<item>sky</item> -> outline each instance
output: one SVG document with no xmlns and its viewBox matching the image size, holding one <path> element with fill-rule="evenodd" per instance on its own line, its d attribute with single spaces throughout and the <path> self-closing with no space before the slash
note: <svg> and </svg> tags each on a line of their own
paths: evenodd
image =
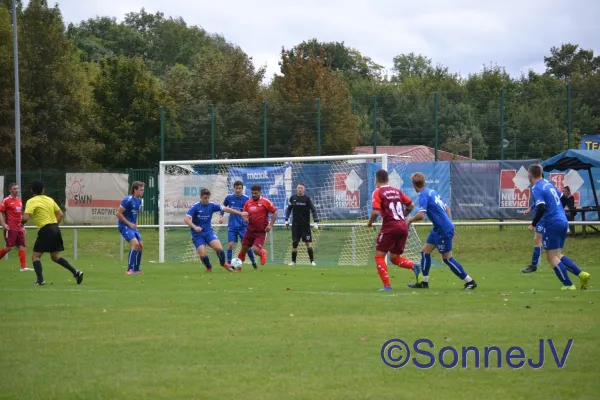
<svg viewBox="0 0 600 400">
<path fill-rule="evenodd" d="M 450 71 L 464 75 L 480 72 L 484 65 L 501 65 L 514 77 L 531 69 L 540 73 L 545 70 L 543 58 L 550 54 L 550 48 L 565 43 L 578 44 L 600 56 L 600 0 L 424 0 L 418 1 L 394 0 L 303 0 L 299 1 L 265 0 L 256 3 L 245 0 L 229 0 L 222 3 L 217 0 L 105 0 L 91 2 L 79 0 L 58 0 L 66 24 L 100 16 L 112 16 L 121 21 L 126 13 L 139 11 L 143 7 L 150 13 L 161 11 L 168 17 L 182 17 L 190 25 L 197 25 L 209 32 L 222 34 L 226 39 L 240 46 L 253 60 L 256 66 L 267 66 L 267 78 L 278 72 L 281 47 L 290 48 L 303 41 L 315 38 L 322 42 L 335 41 L 357 49 L 390 72 L 395 55 L 413 52 L 431 58 L 434 65 L 440 63 L 448 67 Z"/>
</svg>

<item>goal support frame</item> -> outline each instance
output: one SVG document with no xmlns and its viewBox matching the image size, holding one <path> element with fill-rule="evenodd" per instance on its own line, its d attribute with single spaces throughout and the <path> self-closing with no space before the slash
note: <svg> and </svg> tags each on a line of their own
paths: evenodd
<svg viewBox="0 0 600 400">
<path fill-rule="evenodd" d="M 167 166 L 188 165 L 220 165 L 275 163 L 282 163 L 330 161 L 372 160 L 374 161 L 381 160 L 382 169 L 387 171 L 388 167 L 388 154 L 368 154 L 325 156 L 287 157 L 273 158 L 258 158 L 236 159 L 195 160 L 184 160 L 160 161 L 159 166 L 158 182 L 159 200 L 159 263 L 165 263 L 165 210 L 164 206 L 165 200 L 165 175 Z"/>
</svg>

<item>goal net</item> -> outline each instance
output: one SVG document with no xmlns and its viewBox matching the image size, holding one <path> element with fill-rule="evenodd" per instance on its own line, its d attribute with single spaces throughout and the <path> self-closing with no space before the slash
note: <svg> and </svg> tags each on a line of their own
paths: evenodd
<svg viewBox="0 0 600 400">
<path fill-rule="evenodd" d="M 376 222 L 374 228 L 367 228 L 366 224 L 371 214 L 371 195 L 375 187 L 375 172 L 382 167 L 390 172 L 390 184 L 400 188 L 403 181 L 410 181 L 410 177 L 404 176 L 409 158 L 374 154 L 370 155 L 304 157 L 277 159 L 208 160 L 190 161 L 166 161 L 160 163 L 159 187 L 160 193 L 159 262 L 197 262 L 198 258 L 191 239 L 190 229 L 183 222 L 186 211 L 200 199 L 200 191 L 205 187 L 211 191 L 211 201 L 221 204 L 227 195 L 233 192 L 234 181 L 243 181 L 245 194 L 251 197 L 251 187 L 256 184 L 261 185 L 263 197 L 272 201 L 277 208 L 277 222 L 274 229 L 268 233 L 265 245 L 268 263 L 285 264 L 290 263 L 292 250 L 291 231 L 285 229 L 285 214 L 289 197 L 296 192 L 297 184 L 303 183 L 317 210 L 319 229 L 312 232 L 312 244 L 317 265 L 369 265 L 373 259 L 380 221 Z M 404 255 L 415 262 L 420 262 L 420 251 L 422 244 L 414 227 L 411 227 Z M 229 216 L 226 212 L 221 225 L 219 213 L 214 213 L 212 220 L 214 229 L 224 248 L 228 245 L 228 222 Z M 310 264 L 307 252 L 302 241 L 298 247 L 297 264 Z M 234 258 L 241 245 L 239 241 L 233 245 Z M 209 257 L 214 258 L 214 251 L 208 250 Z"/>
</svg>

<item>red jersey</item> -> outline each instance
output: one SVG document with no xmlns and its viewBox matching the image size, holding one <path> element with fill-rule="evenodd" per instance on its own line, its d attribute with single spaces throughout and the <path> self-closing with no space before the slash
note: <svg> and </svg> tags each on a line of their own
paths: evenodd
<svg viewBox="0 0 600 400">
<path fill-rule="evenodd" d="M 269 213 L 275 213 L 277 209 L 276 208 L 271 201 L 261 196 L 258 200 L 249 199 L 245 204 L 243 210 L 244 211 L 249 213 L 249 219 L 248 230 L 253 231 L 260 231 L 264 232 L 269 223 Z"/>
<path fill-rule="evenodd" d="M 10 230 L 21 230 L 22 214 L 22 201 L 19 197 L 15 198 L 8 196 L 0 204 L 0 212 L 2 212 L 6 215 L 5 221 L 8 226 Z"/>
<path fill-rule="evenodd" d="M 381 231 L 394 230 L 399 225 L 405 225 L 406 223 L 404 214 L 403 205 L 408 206 L 412 203 L 411 199 L 400 190 L 396 188 L 387 185 L 376 189 L 373 193 L 372 198 L 372 208 L 379 211 L 383 221 Z"/>
</svg>

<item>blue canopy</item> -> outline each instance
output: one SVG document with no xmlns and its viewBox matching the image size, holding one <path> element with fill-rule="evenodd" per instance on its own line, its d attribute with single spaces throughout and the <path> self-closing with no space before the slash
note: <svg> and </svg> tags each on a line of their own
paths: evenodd
<svg viewBox="0 0 600 400">
<path fill-rule="evenodd" d="M 600 151 L 596 150 L 567 150 L 541 163 L 545 171 L 550 171 L 555 170 L 564 171 L 569 169 L 578 170 L 588 170 L 591 168 L 600 168 Z"/>
</svg>

